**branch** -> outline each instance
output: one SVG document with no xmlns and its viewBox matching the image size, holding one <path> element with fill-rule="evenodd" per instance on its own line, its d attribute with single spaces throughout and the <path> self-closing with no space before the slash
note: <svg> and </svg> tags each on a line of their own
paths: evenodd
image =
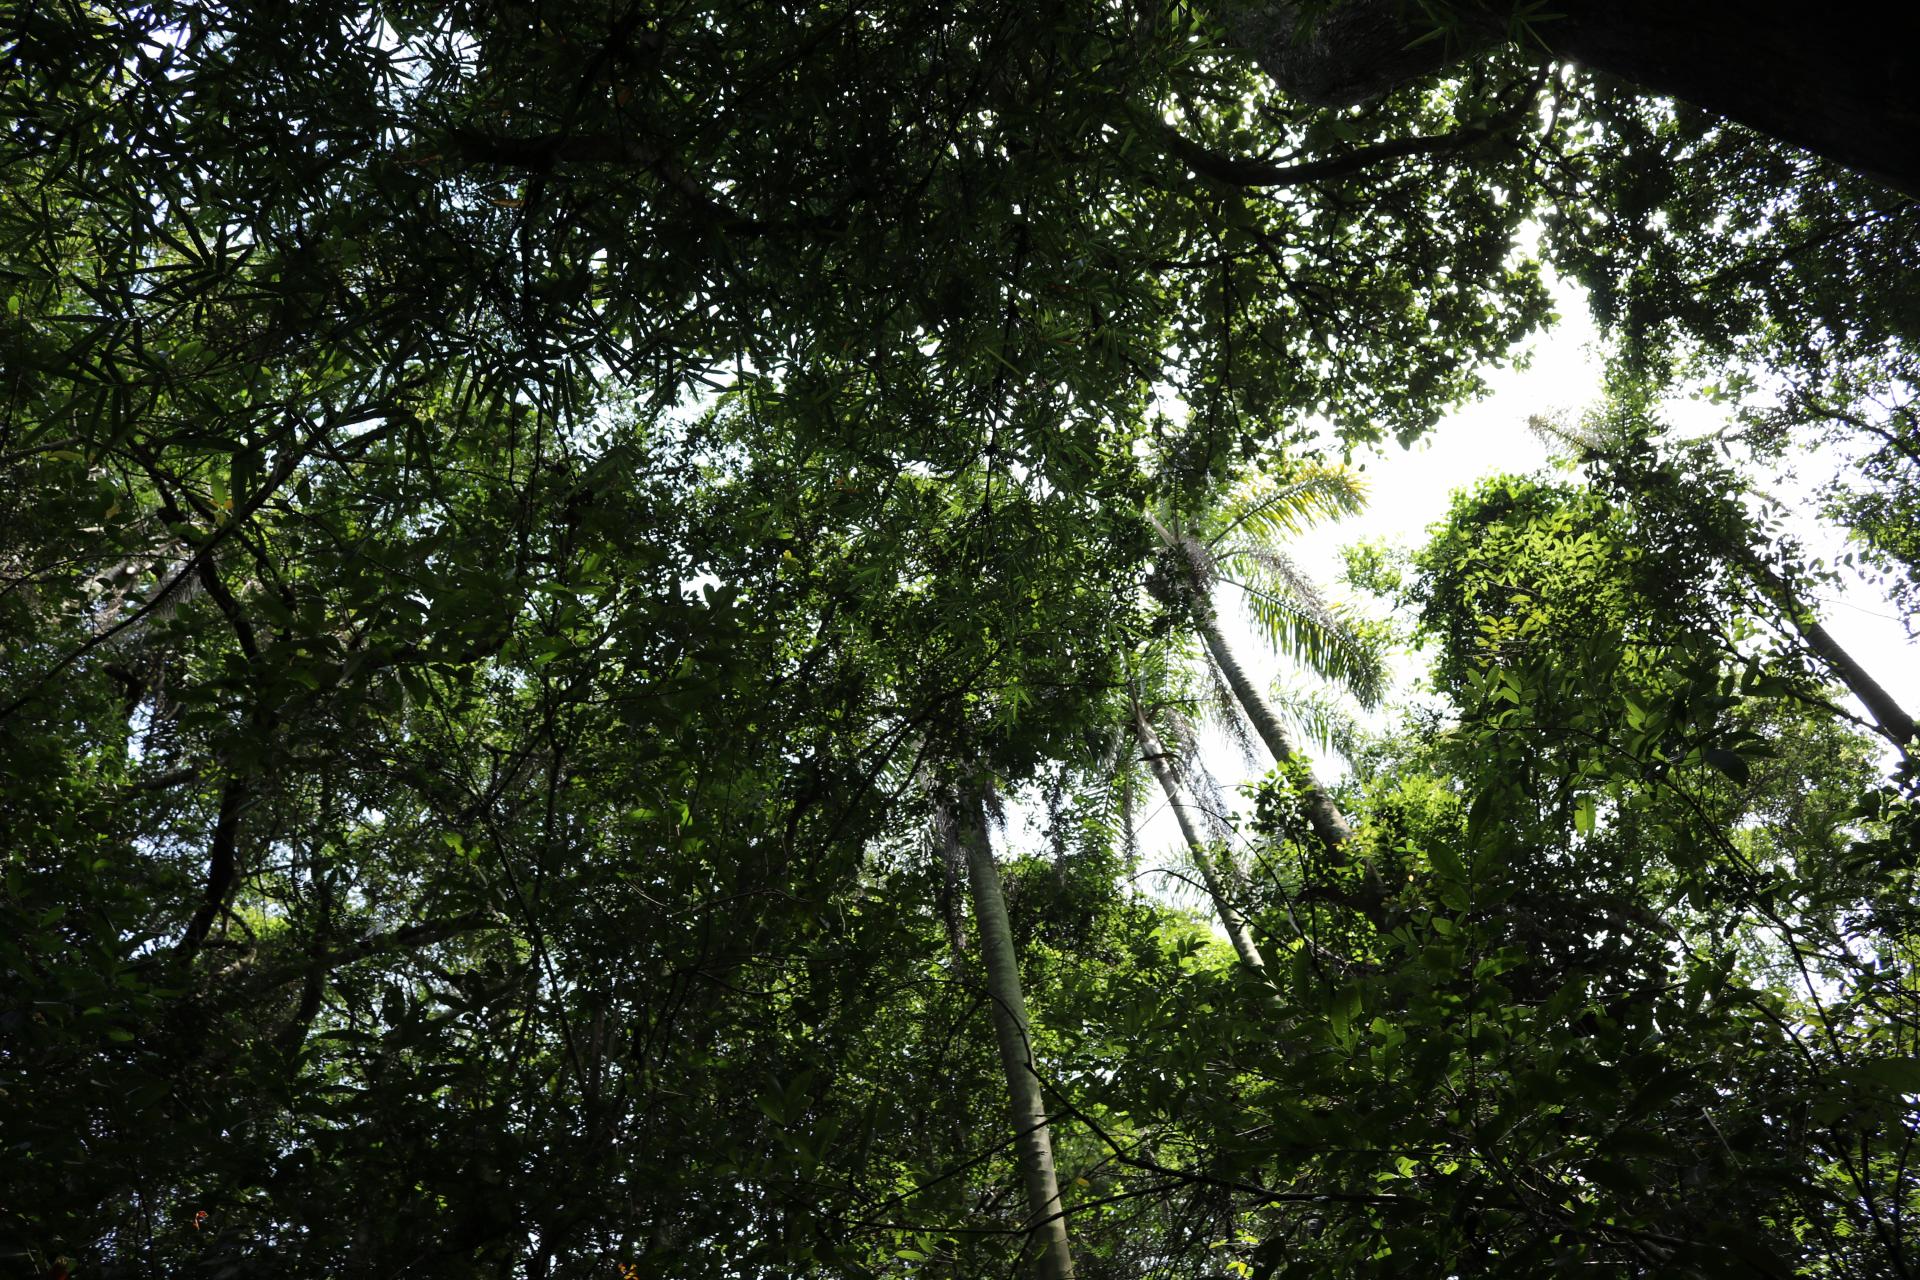
<svg viewBox="0 0 1920 1280">
<path fill-rule="evenodd" d="M 1047 1091 L 1067 1115 L 1085 1125 L 1112 1153 L 1113 1160 L 1120 1165 L 1171 1179 L 1175 1185 L 1202 1185 L 1254 1197 L 1262 1204 L 1302 1203 L 1321 1204 L 1348 1204 L 1382 1206 L 1421 1202 L 1402 1195 L 1333 1190 L 1314 1192 L 1285 1191 L 1252 1182 L 1214 1176 L 1198 1170 L 1175 1169 L 1143 1156 L 1124 1146 L 1057 1087 L 1048 1087 Z"/>
<path fill-rule="evenodd" d="M 1171 126 L 1163 123 L 1155 129 L 1165 150 L 1200 175 L 1229 185 L 1245 187 L 1286 187 L 1352 176 L 1378 164 L 1422 155 L 1441 155 L 1462 150 L 1493 136 L 1490 129 L 1474 128 L 1448 134 L 1397 139 L 1360 148 L 1338 156 L 1291 165 L 1283 165 L 1216 152 L 1189 139 Z"/>
<path fill-rule="evenodd" d="M 510 926 L 510 922 L 489 908 L 462 913 L 442 921 L 413 924 L 347 941 L 239 978 L 243 989 L 262 993 L 311 976 L 387 954 L 445 942 L 462 935 Z"/>
<path fill-rule="evenodd" d="M 0 721 L 6 720 L 37 697 L 52 680 L 95 649 L 100 648 L 167 604 L 188 580 L 198 577 L 221 544 L 272 498 L 314 446 L 329 433 L 334 421 L 353 420 L 349 415 L 331 416 L 302 443 L 291 447 L 261 488 L 231 513 L 230 517 L 206 537 L 162 588 L 150 600 L 124 618 L 98 632 L 60 657 L 21 693 L 0 708 Z M 261 447 L 274 447 L 293 434 L 297 421 L 290 418 L 285 427 Z"/>
<path fill-rule="evenodd" d="M 208 880 L 201 904 L 194 912 L 176 949 L 176 953 L 189 958 L 198 952 L 216 921 L 227 909 L 228 899 L 237 877 L 237 849 L 239 816 L 247 806 L 249 795 L 246 785 L 239 776 L 229 777 L 222 789 L 217 816 L 208 856 Z"/>
</svg>

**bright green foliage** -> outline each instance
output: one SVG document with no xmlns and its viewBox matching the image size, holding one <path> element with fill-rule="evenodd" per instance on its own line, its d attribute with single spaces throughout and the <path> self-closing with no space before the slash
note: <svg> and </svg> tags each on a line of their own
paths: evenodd
<svg viewBox="0 0 1920 1280">
<path fill-rule="evenodd" d="M 1440 642 L 1437 675 L 1459 718 L 1445 734 L 1383 752 L 1352 804 L 1392 898 L 1373 919 L 1336 907 L 1352 887 L 1319 872 L 1280 782 L 1263 795 L 1262 825 L 1276 840 L 1268 924 L 1276 951 L 1293 948 L 1293 1035 L 1285 1067 L 1249 1065 L 1249 1075 L 1288 1084 L 1270 1136 L 1243 1155 L 1244 1182 L 1345 1193 L 1310 1209 L 1269 1210 L 1274 1274 L 1391 1274 L 1464 1267 L 1504 1274 L 1580 1266 L 1607 1274 L 1881 1274 L 1897 1270 L 1911 1241 L 1903 1226 L 1920 1192 L 1905 1159 L 1912 1087 L 1912 849 L 1872 814 L 1904 812 L 1894 792 L 1877 792 L 1868 749 L 1825 712 L 1782 697 L 1796 687 L 1759 667 L 1724 678 L 1712 635 L 1677 625 L 1638 635 L 1631 624 L 1650 615 L 1617 514 L 1586 492 L 1500 480 L 1465 498 L 1420 561 L 1426 624 Z M 1217 1107 L 1254 1107 L 1250 1092 Z"/>
<path fill-rule="evenodd" d="M 1112 1087 L 1135 1119 L 1129 1159 L 1192 1184 L 1238 1264 L 1256 1275 L 1532 1274 L 1576 1268 L 1604 1275 L 1895 1275 L 1910 1251 L 1919 1184 L 1907 1158 L 1913 1118 L 1915 865 L 1906 799 L 1878 782 L 1869 745 L 1803 692 L 1793 668 L 1727 660 L 1711 622 L 1738 623 L 1706 597 L 1678 615 L 1649 598 L 1622 515 L 1584 489 L 1503 479 L 1465 496 L 1419 560 L 1418 590 L 1454 723 L 1379 747 L 1343 800 L 1389 892 L 1373 900 L 1352 863 L 1329 861 L 1296 807 L 1303 779 L 1282 768 L 1261 791 L 1257 827 L 1269 843 L 1255 865 L 1255 912 L 1282 988 L 1279 1008 L 1227 972 L 1205 1010 Z"/>
</svg>

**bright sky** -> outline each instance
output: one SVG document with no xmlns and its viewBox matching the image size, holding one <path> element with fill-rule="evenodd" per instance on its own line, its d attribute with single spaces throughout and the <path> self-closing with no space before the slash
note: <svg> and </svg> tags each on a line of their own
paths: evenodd
<svg viewBox="0 0 1920 1280">
<path fill-rule="evenodd" d="M 1379 538 L 1409 550 L 1425 542 L 1425 531 L 1444 516 L 1454 492 L 1495 474 L 1528 474 L 1548 465 L 1548 449 L 1526 426 L 1529 416 L 1566 411 L 1574 420 L 1601 398 L 1601 360 L 1585 300 L 1569 287 L 1555 286 L 1561 322 L 1534 343 L 1527 369 L 1497 369 L 1486 376 L 1491 394 L 1457 412 L 1412 451 L 1393 446 L 1378 454 L 1355 456 L 1370 481 L 1369 508 L 1359 517 L 1314 530 L 1288 550 L 1303 570 L 1337 597 L 1342 545 Z M 1821 599 L 1822 621 L 1904 707 L 1920 711 L 1920 663 L 1893 606 L 1875 585 L 1853 575 L 1844 579 L 1839 594 Z M 1141 803 L 1140 850 L 1147 866 L 1177 862 L 1178 831 L 1157 792 Z M 1218 731 L 1208 731 L 1202 745 L 1206 764 L 1229 792 L 1258 775 Z M 1238 648 L 1248 666 L 1271 683 L 1282 670 L 1228 593 L 1220 597 L 1224 620 L 1240 619 Z M 1781 499 L 1800 499 L 1833 475 L 1836 459 L 1823 454 L 1804 459 L 1800 484 L 1769 478 L 1764 485 Z M 1844 547 L 1844 537 L 1818 519 L 1809 504 L 1791 527 L 1809 550 L 1830 558 Z M 1691 435 L 1711 430 L 1721 422 L 1712 406 L 1688 402 L 1672 405 L 1664 417 L 1678 430 Z M 1401 697 L 1424 667 L 1424 659 L 1412 655 L 1400 666 Z M 1334 779 L 1346 770 L 1338 760 L 1316 760 L 1323 776 Z M 1152 892 L 1165 892 L 1170 882 L 1150 874 L 1141 883 Z M 1391 696 L 1382 723 L 1391 722 Z"/>
</svg>

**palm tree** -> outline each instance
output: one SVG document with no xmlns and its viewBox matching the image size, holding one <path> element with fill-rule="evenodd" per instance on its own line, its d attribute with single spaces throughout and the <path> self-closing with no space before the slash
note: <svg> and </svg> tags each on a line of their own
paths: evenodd
<svg viewBox="0 0 1920 1280">
<path fill-rule="evenodd" d="M 1282 716 L 1251 678 L 1225 636 L 1211 599 L 1213 586 L 1229 582 L 1244 591 L 1254 617 L 1275 647 L 1371 701 L 1382 683 L 1380 664 L 1371 646 L 1320 594 L 1277 544 L 1316 519 L 1358 511 L 1364 496 L 1357 476 L 1344 468 L 1313 466 L 1298 469 L 1286 481 L 1248 484 L 1196 519 L 1173 513 L 1148 517 L 1170 551 L 1171 573 L 1162 578 L 1161 598 L 1185 610 L 1207 651 L 1221 718 L 1251 752 L 1249 725 L 1277 761 L 1306 776 L 1303 798 L 1310 823 L 1328 850 L 1338 853 L 1352 835 L 1349 824 L 1305 763 Z M 1182 697 L 1148 698 L 1148 686 L 1165 686 L 1171 674 L 1162 661 L 1150 661 L 1129 693 L 1128 718 L 1143 757 L 1162 789 L 1225 932 L 1246 968 L 1269 982 L 1266 964 L 1241 906 L 1251 896 L 1246 876 L 1229 848 L 1215 848 L 1203 836 L 1180 784 L 1199 796 L 1203 789 L 1194 785 L 1198 763 L 1189 725 L 1174 711 Z M 1169 753 L 1153 720 L 1157 713 L 1180 754 Z"/>
<path fill-rule="evenodd" d="M 1330 606 L 1278 545 L 1318 519 L 1357 513 L 1364 503 L 1364 489 L 1358 475 L 1345 467 L 1311 464 L 1297 468 L 1288 478 L 1250 483 L 1195 518 L 1172 512 L 1148 517 L 1172 555 L 1172 570 L 1161 598 L 1187 612 L 1240 711 L 1278 764 L 1291 764 L 1306 777 L 1301 796 L 1308 821 L 1329 852 L 1338 855 L 1352 836 L 1351 826 L 1294 744 L 1280 715 L 1247 672 L 1222 629 L 1212 599 L 1214 586 L 1230 583 L 1244 591 L 1252 615 L 1272 644 L 1325 676 L 1343 682 L 1366 702 L 1378 696 L 1384 673 L 1376 651 Z"/>
<path fill-rule="evenodd" d="M 1244 885 L 1236 895 L 1220 879 L 1220 871 L 1182 795 L 1176 775 L 1177 762 L 1161 742 L 1138 698 L 1132 700 L 1132 726 L 1144 758 L 1162 790 L 1231 945 L 1247 969 L 1264 980 L 1267 976 L 1267 964 L 1255 941 L 1250 925 L 1237 904 L 1244 895 Z M 1238 870 L 1229 851 L 1220 861 Z"/>
</svg>

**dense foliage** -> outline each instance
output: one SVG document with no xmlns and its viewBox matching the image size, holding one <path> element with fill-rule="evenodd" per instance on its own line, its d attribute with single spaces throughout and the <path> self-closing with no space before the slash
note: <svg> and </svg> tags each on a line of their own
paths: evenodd
<svg viewBox="0 0 1920 1280">
<path fill-rule="evenodd" d="M 1658 431 L 1651 406 L 1674 379 L 1712 380 L 1749 455 L 1767 459 L 1820 431 L 1861 454 L 1831 509 L 1914 605 L 1914 200 L 1703 114 L 1510 47 L 1339 110 L 1288 99 L 1203 11 L 1184 5 L 305 4 L 77 3 L 6 5 L 0 120 L 0 1259 L 25 1275 L 597 1276 L 977 1275 L 1911 1275 L 1920 1265 L 1913 722 L 1879 705 L 1813 611 L 1820 570 L 1755 511 L 1739 468 Z M 1354 570 L 1428 643 L 1433 699 L 1363 744 L 1317 705 L 1275 709 L 1249 684 L 1215 601 L 1243 588 L 1268 642 L 1371 698 L 1394 627 L 1327 603 L 1284 554 L 1304 523 L 1361 509 L 1341 453 L 1426 432 L 1550 316 L 1542 260 L 1586 284 L 1618 343 L 1616 402 L 1577 444 L 1587 480 L 1502 478 L 1464 496 L 1410 565 L 1358 553 Z M 1136 828 L 1150 783 L 1187 812 L 1195 896 L 1140 893 Z M 1254 817 L 1234 825 L 1193 756 L 1208 705 L 1265 759 Z M 1352 752 L 1340 785 L 1313 771 L 1308 739 Z"/>
</svg>

